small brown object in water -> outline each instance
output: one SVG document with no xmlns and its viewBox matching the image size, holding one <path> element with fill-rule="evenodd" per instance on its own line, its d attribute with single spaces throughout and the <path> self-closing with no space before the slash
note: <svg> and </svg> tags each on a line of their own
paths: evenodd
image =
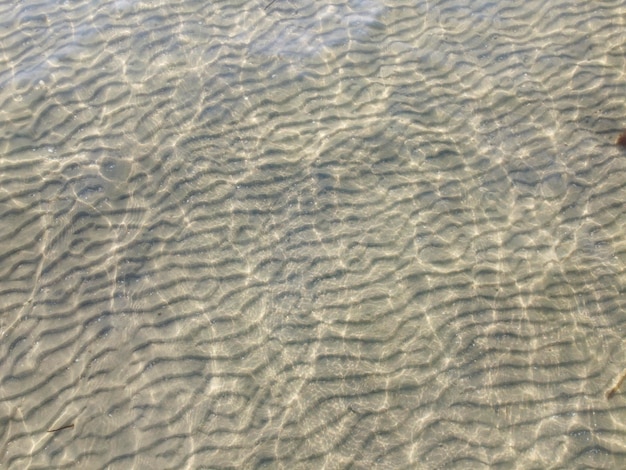
<svg viewBox="0 0 626 470">
<path fill-rule="evenodd" d="M 73 423 L 54 429 L 53 429 L 46 431 L 50 433 L 54 432 L 57 432 L 65 429 L 69 429 L 74 427 L 74 425 Z"/>
<path fill-rule="evenodd" d="M 617 392 L 626 378 L 626 368 L 619 376 L 614 386 L 607 390 L 606 394 L 606 398 L 609 399 L 613 397 Z"/>
<path fill-rule="evenodd" d="M 622 147 L 626 148 L 626 130 L 624 130 L 618 137 L 616 141 L 616 144 Z"/>
</svg>

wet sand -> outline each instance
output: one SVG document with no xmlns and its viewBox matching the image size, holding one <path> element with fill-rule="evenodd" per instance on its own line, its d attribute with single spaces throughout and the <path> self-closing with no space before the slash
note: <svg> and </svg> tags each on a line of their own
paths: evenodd
<svg viewBox="0 0 626 470">
<path fill-rule="evenodd" d="M 619 2 L 526 2 L 520 5 L 467 1 L 403 2 L 378 0 L 241 2 L 120 2 L 0 3 L 0 467 L 5 468 L 328 468 L 618 468 L 626 464 L 626 392 L 617 386 L 626 364 L 626 228 L 626 153 L 614 143 L 626 123 L 624 6 Z"/>
</svg>

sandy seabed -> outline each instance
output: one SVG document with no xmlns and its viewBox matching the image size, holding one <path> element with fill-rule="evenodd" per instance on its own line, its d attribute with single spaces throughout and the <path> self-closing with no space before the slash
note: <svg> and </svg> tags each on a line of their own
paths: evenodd
<svg viewBox="0 0 626 470">
<path fill-rule="evenodd" d="M 383 469 L 412 468 L 619 468 L 626 465 L 626 390 L 615 389 L 626 366 L 626 152 L 613 144 L 626 122 L 626 7 L 619 1 L 516 2 L 357 0 L 305 2 L 301 0 L 136 2 L 0 2 L 0 468 L 179 469 L 186 468 Z"/>
</svg>

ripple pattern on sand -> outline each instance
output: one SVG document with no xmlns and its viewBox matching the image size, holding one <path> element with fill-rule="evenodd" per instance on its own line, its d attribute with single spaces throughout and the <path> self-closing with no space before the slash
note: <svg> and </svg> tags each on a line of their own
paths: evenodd
<svg viewBox="0 0 626 470">
<path fill-rule="evenodd" d="M 348 468 L 619 467 L 626 461 L 624 395 L 604 396 L 625 367 L 626 165 L 623 153 L 611 144 L 624 123 L 624 32 L 617 20 L 626 13 L 620 2 L 509 2 L 343 0 L 337 3 L 290 1 L 147 2 L 122 0 L 105 2 L 1 2 L 0 7 L 0 467 L 9 468 Z"/>
</svg>

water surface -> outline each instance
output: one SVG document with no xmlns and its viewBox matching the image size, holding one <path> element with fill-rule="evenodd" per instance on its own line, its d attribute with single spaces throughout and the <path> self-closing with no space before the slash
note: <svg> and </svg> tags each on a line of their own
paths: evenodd
<svg viewBox="0 0 626 470">
<path fill-rule="evenodd" d="M 605 397 L 626 366 L 625 328 L 626 238 L 626 159 L 613 142 L 624 124 L 624 4 L 617 1 L 510 2 L 351 0 L 335 2 L 269 1 L 83 2 L 0 2 L 0 462 L 3 468 L 548 468 L 615 468 L 625 465 L 626 391 Z"/>
</svg>

